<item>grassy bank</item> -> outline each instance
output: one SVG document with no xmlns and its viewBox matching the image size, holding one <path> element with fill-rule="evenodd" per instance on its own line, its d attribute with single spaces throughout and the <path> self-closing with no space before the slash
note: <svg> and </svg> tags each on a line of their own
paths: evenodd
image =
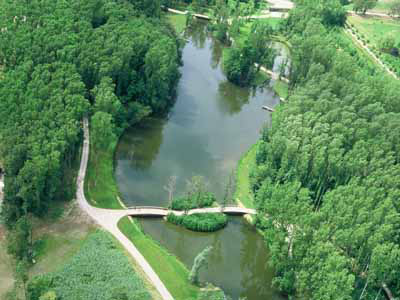
<svg viewBox="0 0 400 300">
<path fill-rule="evenodd" d="M 276 80 L 273 86 L 274 91 L 279 95 L 279 97 L 286 99 L 288 96 L 289 91 L 289 87 L 288 83 L 284 81 L 278 80 L 277 82 Z"/>
<path fill-rule="evenodd" d="M 188 279 L 189 272 L 185 266 L 174 256 L 169 253 L 166 249 L 161 246 L 150 237 L 144 234 L 137 223 L 135 221 L 131 221 L 129 217 L 125 217 L 119 221 L 118 226 L 122 233 L 123 233 L 130 239 L 145 258 L 176 300 L 196 300 L 200 292 L 199 288 L 191 284 Z"/>
<path fill-rule="evenodd" d="M 170 23 L 175 29 L 178 34 L 182 33 L 185 30 L 186 26 L 186 15 L 182 15 L 178 14 L 167 13 L 166 15 L 168 20 Z"/>
<path fill-rule="evenodd" d="M 254 208 L 254 196 L 251 190 L 250 181 L 250 173 L 255 163 L 256 152 L 257 148 L 257 144 L 255 144 L 243 155 L 238 164 L 237 171 L 237 180 L 236 189 L 235 193 L 234 198 L 248 208 Z"/>
<path fill-rule="evenodd" d="M 95 155 L 92 147 L 90 152 L 90 156 L 85 181 L 85 195 L 90 204 L 97 207 L 113 209 L 118 209 L 123 208 L 121 204 L 118 200 L 118 189 L 114 175 L 114 170 L 113 161 L 115 148 L 100 152 L 97 156 L 97 160 L 94 159 Z"/>
</svg>

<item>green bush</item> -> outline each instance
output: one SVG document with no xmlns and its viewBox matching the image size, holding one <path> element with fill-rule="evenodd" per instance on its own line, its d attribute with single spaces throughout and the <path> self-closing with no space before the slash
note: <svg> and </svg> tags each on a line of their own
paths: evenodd
<svg viewBox="0 0 400 300">
<path fill-rule="evenodd" d="M 215 195 L 209 192 L 204 192 L 206 193 L 200 193 L 193 195 L 190 197 L 182 197 L 174 199 L 171 204 L 170 208 L 174 210 L 187 210 L 196 208 L 211 207 L 216 200 Z"/>
<path fill-rule="evenodd" d="M 46 299 L 51 295 L 56 295 L 58 299 L 113 300 L 118 299 L 135 300 L 150 299 L 150 296 L 142 281 L 132 268 L 130 262 L 123 252 L 118 248 L 110 235 L 102 231 L 98 231 L 90 236 L 77 254 L 69 261 L 65 265 L 62 269 L 56 272 L 44 275 L 35 276 L 28 285 L 28 299 L 33 300 Z"/>
<path fill-rule="evenodd" d="M 170 213 L 167 217 L 167 221 L 177 225 L 181 225 L 190 230 L 194 231 L 207 232 L 211 232 L 216 231 L 223 228 L 227 225 L 228 219 L 226 215 L 222 213 L 211 213 L 197 214 L 178 216 L 174 214 Z"/>
</svg>

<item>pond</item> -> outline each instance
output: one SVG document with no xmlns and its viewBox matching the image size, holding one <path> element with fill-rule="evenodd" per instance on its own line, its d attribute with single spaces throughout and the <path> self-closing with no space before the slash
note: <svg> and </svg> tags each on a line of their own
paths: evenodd
<svg viewBox="0 0 400 300">
<path fill-rule="evenodd" d="M 261 129 L 270 122 L 270 113 L 262 109 L 263 104 L 272 107 L 279 103 L 279 98 L 267 85 L 263 88 L 242 88 L 229 83 L 222 71 L 221 62 L 223 47 L 206 32 L 205 27 L 201 23 L 185 33 L 187 41 L 182 54 L 183 65 L 181 69 L 182 76 L 178 85 L 176 102 L 167 116 L 151 117 L 140 124 L 127 130 L 120 140 L 115 157 L 115 175 L 123 200 L 127 206 L 140 205 L 168 206 L 168 196 L 164 187 L 172 175 L 177 177 L 176 194 L 183 193 L 186 181 L 195 175 L 201 175 L 206 179 L 210 190 L 220 198 L 231 173 L 235 171 L 238 161 L 245 151 L 259 139 Z M 268 252 L 262 237 L 240 217 L 232 217 L 226 228 L 214 233 L 194 233 L 159 219 L 143 219 L 141 223 L 145 231 L 180 259 L 190 269 L 195 256 L 208 245 L 214 245 L 208 269 L 201 274 L 201 279 L 220 287 L 234 299 L 246 296 L 247 300 L 280 299 L 279 294 L 271 288 L 272 270 L 267 264 Z"/>
</svg>

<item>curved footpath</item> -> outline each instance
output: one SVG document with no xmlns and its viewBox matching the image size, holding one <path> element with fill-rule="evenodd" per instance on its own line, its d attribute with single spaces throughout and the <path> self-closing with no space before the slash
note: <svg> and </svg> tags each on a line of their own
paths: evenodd
<svg viewBox="0 0 400 300">
<path fill-rule="evenodd" d="M 84 182 L 89 156 L 89 129 L 88 118 L 83 119 L 84 140 L 81 161 L 77 181 L 77 191 L 76 196 L 79 206 L 83 210 L 100 226 L 115 236 L 118 240 L 132 256 L 140 266 L 148 277 L 164 300 L 172 300 L 174 299 L 158 276 L 143 256 L 134 245 L 119 229 L 117 225 L 119 220 L 125 216 L 165 216 L 171 212 L 180 216 L 185 212 L 179 211 L 174 211 L 159 207 L 147 207 L 139 206 L 131 208 L 118 210 L 97 208 L 90 205 L 86 199 L 84 193 Z M 229 214 L 256 214 L 255 210 L 241 207 L 228 206 L 224 208 L 218 207 L 195 209 L 189 210 L 187 214 L 215 212 L 223 212 Z"/>
</svg>

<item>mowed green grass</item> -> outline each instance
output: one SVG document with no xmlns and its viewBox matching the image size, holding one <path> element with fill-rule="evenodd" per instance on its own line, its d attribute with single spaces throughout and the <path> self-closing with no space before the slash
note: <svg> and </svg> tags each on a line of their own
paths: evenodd
<svg viewBox="0 0 400 300">
<path fill-rule="evenodd" d="M 396 20 L 380 18 L 372 17 L 350 16 L 348 18 L 348 22 L 356 27 L 360 33 L 364 35 L 366 39 L 370 40 L 371 43 L 376 46 L 379 46 L 379 43 L 382 37 L 389 35 L 387 34 L 392 34 L 396 38 L 397 42 L 400 42 L 400 22 Z"/>
<path fill-rule="evenodd" d="M 189 282 L 188 278 L 189 272 L 182 262 L 168 252 L 165 248 L 161 246 L 150 237 L 143 233 L 136 221 L 131 221 L 129 217 L 125 217 L 119 221 L 118 226 L 122 233 L 126 235 L 140 252 L 158 275 L 169 291 L 176 300 L 193 300 L 197 299 L 200 289 Z"/>
<path fill-rule="evenodd" d="M 289 85 L 287 82 L 279 80 L 278 80 L 274 83 L 273 87 L 274 91 L 281 97 L 285 99 L 287 99 L 289 91 Z"/>
<path fill-rule="evenodd" d="M 89 202 L 94 206 L 103 208 L 116 209 L 123 208 L 118 199 L 118 188 L 114 176 L 113 159 L 114 149 L 110 149 L 107 151 L 103 151 L 98 154 L 97 159 L 95 159 L 95 154 L 92 147 L 85 180 L 85 194 Z"/>
<path fill-rule="evenodd" d="M 254 208 L 254 197 L 253 193 L 251 189 L 250 180 L 250 173 L 252 169 L 255 165 L 255 161 L 257 148 L 257 144 L 254 144 L 243 156 L 240 160 L 237 169 L 237 179 L 236 190 L 234 195 L 234 199 L 241 202 L 245 207 L 250 208 Z"/>
<path fill-rule="evenodd" d="M 383 13 L 388 13 L 390 8 L 390 4 L 394 1 L 392 0 L 379 0 L 374 8 L 370 10 L 368 10 L 368 12 Z M 351 11 L 352 9 L 353 11 L 353 5 L 352 3 L 348 5 L 346 5 L 346 9 Z"/>
</svg>

